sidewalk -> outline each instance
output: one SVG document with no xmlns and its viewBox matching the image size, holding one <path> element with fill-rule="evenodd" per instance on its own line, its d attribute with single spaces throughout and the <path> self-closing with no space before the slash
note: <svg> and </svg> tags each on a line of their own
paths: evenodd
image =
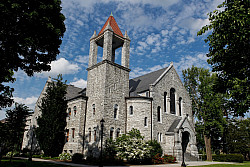
<svg viewBox="0 0 250 167">
<path fill-rule="evenodd" d="M 97 166 L 85 165 L 81 164 L 77 164 L 64 162 L 60 162 L 51 160 L 46 160 L 38 158 L 32 158 L 33 161 L 38 161 L 51 163 L 65 165 L 76 167 L 99 167 Z M 198 166 L 205 165 L 222 164 L 233 164 L 235 163 L 227 162 L 216 162 L 200 161 L 190 161 L 185 163 L 187 164 L 185 165 L 190 166 Z M 179 167 L 181 166 L 181 162 L 177 162 L 179 163 L 169 164 L 152 165 L 132 165 L 129 167 Z M 104 166 L 107 167 L 128 167 L 126 166 Z"/>
</svg>

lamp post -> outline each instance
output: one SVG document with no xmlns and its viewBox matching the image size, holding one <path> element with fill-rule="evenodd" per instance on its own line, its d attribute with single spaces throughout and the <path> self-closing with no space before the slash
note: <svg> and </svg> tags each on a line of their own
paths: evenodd
<svg viewBox="0 0 250 167">
<path fill-rule="evenodd" d="M 100 122 L 101 126 L 101 145 L 100 158 L 100 162 L 99 167 L 103 167 L 102 156 L 103 142 L 103 134 L 104 122 L 105 122 L 103 118 Z"/>
<path fill-rule="evenodd" d="M 185 141 L 184 143 L 184 134 L 183 136 L 184 128 L 182 127 L 181 126 L 180 130 L 182 134 L 182 143 L 181 141 L 182 145 L 182 162 L 181 167 L 186 167 L 186 165 L 184 159 L 185 146 L 184 145 Z"/>
</svg>

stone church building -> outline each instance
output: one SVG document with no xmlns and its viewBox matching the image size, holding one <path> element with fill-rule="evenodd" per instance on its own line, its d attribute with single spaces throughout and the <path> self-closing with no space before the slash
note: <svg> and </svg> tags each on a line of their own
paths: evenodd
<svg viewBox="0 0 250 167">
<path fill-rule="evenodd" d="M 184 139 L 188 141 L 186 154 L 193 157 L 197 157 L 197 152 L 195 131 L 190 98 L 181 81 L 172 63 L 166 68 L 161 69 L 133 79 L 129 79 L 130 39 L 126 31 L 123 35 L 118 26 L 112 14 L 108 19 L 99 33 L 94 32 L 93 36 L 90 39 L 89 64 L 88 65 L 87 88 L 83 89 L 68 85 L 66 96 L 68 107 L 67 125 L 65 131 L 65 143 L 63 151 L 71 154 L 78 153 L 82 153 L 88 155 L 98 156 L 100 151 L 100 121 L 104 118 L 104 143 L 107 138 L 115 139 L 119 136 L 128 132 L 133 128 L 140 130 L 141 134 L 145 137 L 144 140 L 157 140 L 162 146 L 164 153 L 176 156 L 178 161 L 182 159 L 182 142 Z M 37 119 L 41 113 L 38 106 L 45 92 L 48 83 L 52 80 L 49 78 L 36 104 L 34 113 L 26 123 L 31 127 L 37 127 Z M 30 148 L 30 132 L 26 131 L 24 135 L 23 144 L 22 148 Z M 115 63 L 115 50 L 122 47 L 121 64 Z M 97 62 L 97 49 L 103 48 L 103 56 L 101 62 Z"/>
</svg>

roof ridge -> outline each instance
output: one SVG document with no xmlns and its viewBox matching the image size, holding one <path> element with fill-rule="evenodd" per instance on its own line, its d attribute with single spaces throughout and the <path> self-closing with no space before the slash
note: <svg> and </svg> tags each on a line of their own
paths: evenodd
<svg viewBox="0 0 250 167">
<path fill-rule="evenodd" d="M 130 79 L 135 79 L 140 78 L 140 77 L 149 75 L 155 72 L 157 72 L 164 69 L 166 69 L 170 66 L 159 69 L 155 71 L 150 72 L 146 74 L 133 78 Z M 163 72 L 164 72 L 164 71 L 163 70 Z"/>
</svg>

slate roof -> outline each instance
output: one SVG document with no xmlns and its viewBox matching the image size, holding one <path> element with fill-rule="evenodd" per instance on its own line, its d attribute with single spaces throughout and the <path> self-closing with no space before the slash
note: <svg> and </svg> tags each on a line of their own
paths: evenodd
<svg viewBox="0 0 250 167">
<path fill-rule="evenodd" d="M 77 97 L 83 95 L 81 96 L 86 96 L 86 88 L 84 89 L 76 87 L 72 85 L 68 85 L 67 89 L 66 100 L 69 100 Z"/>
<path fill-rule="evenodd" d="M 178 125 L 181 120 L 182 119 L 176 119 L 172 124 L 168 130 L 167 132 L 174 132 L 174 130 Z"/>
<path fill-rule="evenodd" d="M 154 83 L 162 74 L 168 67 L 162 69 L 143 75 L 136 78 L 132 79 L 129 80 L 130 96 L 137 96 L 138 93 L 143 92 L 147 90 L 149 90 L 149 85 Z"/>
<path fill-rule="evenodd" d="M 123 37 L 123 35 L 117 23 L 112 15 L 111 14 L 102 28 L 98 35 L 102 34 L 103 33 L 105 29 L 108 24 L 108 22 L 111 27 L 114 33 L 122 37 Z"/>
</svg>

